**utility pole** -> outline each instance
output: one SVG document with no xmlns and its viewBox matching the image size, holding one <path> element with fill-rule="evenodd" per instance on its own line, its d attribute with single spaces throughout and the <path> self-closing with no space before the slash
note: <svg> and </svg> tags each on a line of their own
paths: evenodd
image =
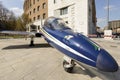
<svg viewBox="0 0 120 80">
<path fill-rule="evenodd" d="M 109 0 L 107 0 L 107 29 L 109 29 Z"/>
</svg>

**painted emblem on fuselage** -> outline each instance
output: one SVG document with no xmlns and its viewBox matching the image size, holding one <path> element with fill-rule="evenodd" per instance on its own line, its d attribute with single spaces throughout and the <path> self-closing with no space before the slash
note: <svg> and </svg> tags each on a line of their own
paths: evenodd
<svg viewBox="0 0 120 80">
<path fill-rule="evenodd" d="M 66 40 L 69 40 L 74 37 L 72 35 L 68 35 L 64 37 Z"/>
</svg>

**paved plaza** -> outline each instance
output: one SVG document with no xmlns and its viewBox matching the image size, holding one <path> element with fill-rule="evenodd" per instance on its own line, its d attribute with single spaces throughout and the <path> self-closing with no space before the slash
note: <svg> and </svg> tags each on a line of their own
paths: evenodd
<svg viewBox="0 0 120 80">
<path fill-rule="evenodd" d="M 91 68 L 89 68 L 85 70 L 81 69 L 82 68 L 78 65 L 75 66 L 73 73 L 68 73 L 64 71 L 62 63 L 63 61 L 63 54 L 54 48 L 47 44 L 43 38 L 39 38 L 35 39 L 35 46 L 33 47 L 29 47 L 29 45 L 30 39 L 24 40 L 26 39 L 0 39 L 0 80 L 120 80 L 120 68 L 117 72 L 113 73 L 102 72 Z M 120 40 L 112 40 L 96 39 L 92 39 L 96 42 L 101 45 L 101 47 L 105 48 L 116 60 L 120 66 Z"/>
</svg>

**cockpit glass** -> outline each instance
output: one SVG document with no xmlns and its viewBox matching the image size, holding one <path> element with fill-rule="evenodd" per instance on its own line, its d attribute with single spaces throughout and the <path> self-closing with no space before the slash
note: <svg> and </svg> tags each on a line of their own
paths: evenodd
<svg viewBox="0 0 120 80">
<path fill-rule="evenodd" d="M 66 23 L 61 19 L 57 19 L 55 20 L 51 23 L 51 27 L 52 25 L 55 30 L 60 30 L 69 29 L 66 25 Z"/>
</svg>

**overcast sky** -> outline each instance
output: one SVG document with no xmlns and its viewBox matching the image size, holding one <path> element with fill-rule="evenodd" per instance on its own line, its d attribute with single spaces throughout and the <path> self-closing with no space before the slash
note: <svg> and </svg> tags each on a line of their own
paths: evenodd
<svg viewBox="0 0 120 80">
<path fill-rule="evenodd" d="M 97 22 L 98 26 L 103 27 L 107 25 L 107 0 L 95 0 L 96 2 L 96 8 L 97 18 Z M 1 0 L 0 1 L 2 1 L 2 4 L 7 8 L 10 10 L 12 10 L 15 14 L 16 16 L 20 16 L 23 12 L 23 4 L 24 0 Z M 110 4 L 109 7 L 110 5 L 109 9 L 110 7 L 110 17 L 109 17 L 111 22 L 111 20 L 120 20 L 120 0 L 109 0 Z"/>
</svg>

